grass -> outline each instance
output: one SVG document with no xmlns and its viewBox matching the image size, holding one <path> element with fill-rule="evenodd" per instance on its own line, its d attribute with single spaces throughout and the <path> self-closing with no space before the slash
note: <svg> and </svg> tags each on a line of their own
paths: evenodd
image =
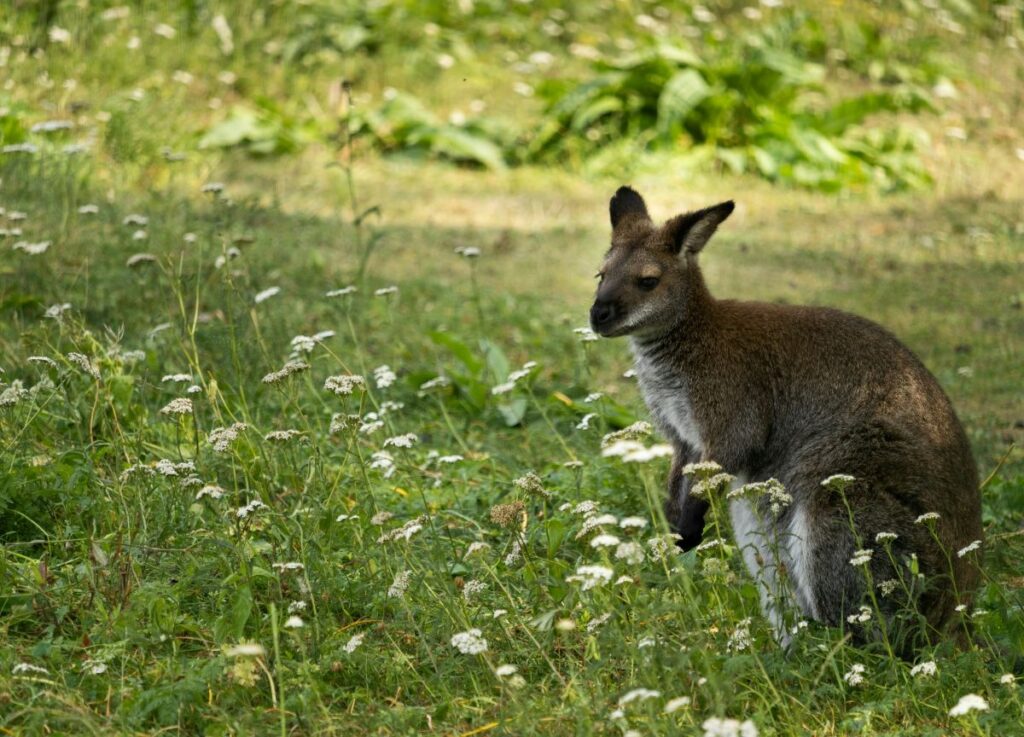
<svg viewBox="0 0 1024 737">
<path fill-rule="evenodd" d="M 916 663 L 936 662 L 935 676 L 917 674 L 881 646 L 853 647 L 842 632 L 810 623 L 786 653 L 774 643 L 736 549 L 657 555 L 666 461 L 632 464 L 600 456 L 601 437 L 645 416 L 622 341 L 581 342 L 573 329 L 586 323 L 594 269 L 607 244 L 607 199 L 621 179 L 582 171 L 524 167 L 498 173 L 358 149 L 352 161 L 332 141 L 325 68 L 268 66 L 257 48 L 281 27 L 245 25 L 254 8 L 241 3 L 231 17 L 239 50 L 229 61 L 242 82 L 223 87 L 216 37 L 207 29 L 187 42 L 162 39 L 149 30 L 162 19 L 184 30 L 188 14 L 137 13 L 107 29 L 88 12 L 65 6 L 58 22 L 79 35 L 92 23 L 108 44 L 52 46 L 38 58 L 19 59 L 31 17 L 15 13 L 0 40 L 11 51 L 6 105 L 25 107 L 26 122 L 76 115 L 83 130 L 55 135 L 39 154 L 0 154 L 0 228 L 23 230 L 0 249 L 0 536 L 0 727 L 13 734 L 626 734 L 698 733 L 708 718 L 750 720 L 761 735 L 1010 734 L 1019 728 L 1024 700 L 1012 674 L 1024 649 L 1021 427 L 1021 185 L 1017 102 L 993 90 L 1020 72 L 1021 60 L 979 29 L 961 48 L 946 36 L 938 56 L 962 58 L 961 97 L 929 125 L 936 143 L 926 156 L 934 188 L 895 196 L 825 196 L 713 172 L 681 177 L 666 154 L 630 172 L 659 216 L 733 197 L 741 206 L 702 258 L 717 296 L 834 305 L 885 324 L 918 353 L 950 394 L 968 431 L 984 480 L 985 582 L 969 612 L 977 646 L 957 651 L 949 642 L 919 653 Z M 535 115 L 485 82 L 512 83 L 501 43 L 465 52 L 475 30 L 447 31 L 409 54 L 420 60 L 453 50 L 470 73 L 464 90 L 452 76 L 410 65 L 386 75 L 402 49 L 345 57 L 346 72 L 374 91 L 395 79 L 428 90 L 440 108 L 485 93 L 509 115 Z M 260 79 L 285 109 L 318 108 L 313 120 L 324 135 L 289 157 L 268 159 L 193 148 L 199 134 L 232 103 L 254 96 Z M 641 548 L 592 547 L 583 503 L 615 517 L 601 528 Z M 587 564 L 610 566 L 613 579 L 590 589 L 566 580 Z M 342 396 L 323 388 L 328 376 L 364 376 L 365 387 Z M 378 204 L 381 213 L 354 227 L 346 165 L 363 208 Z M 533 22 L 510 25 L 508 47 L 537 44 Z M 970 692 L 984 697 L 989 709 L 951 717 L 950 709 Z M 487 651 L 464 655 L 452 638 L 477 628 Z M 96 131 L 91 151 L 67 157 L 59 146 Z M 273 384 L 263 378 L 298 357 L 309 366 Z M 538 363 L 505 394 L 490 392 L 529 360 Z M 141 33 L 146 64 L 134 65 L 123 43 Z M 38 256 L 9 247 L 18 240 L 52 243 Z M 411 11 L 394 25 L 399 36 L 423 24 Z M 598 36 L 601 24 L 582 13 L 580 35 Z M 219 450 L 216 429 L 246 424 Z M 188 69 L 197 80 L 168 87 L 175 69 Z M 874 6 L 854 2 L 850 17 L 871 18 Z M 727 514 L 717 513 L 714 532 L 729 540 Z M 515 482 L 536 472 L 545 494 Z M 357 278 L 365 244 L 373 241 L 364 280 Z M 969 130 L 967 142 L 943 134 L 952 125 Z M 182 162 L 168 161 L 163 146 L 188 154 Z M 644 529 L 617 525 L 630 516 L 644 519 Z M 149 92 L 136 104 L 127 94 L 138 85 Z M 175 415 L 173 401 L 184 397 L 192 409 Z M 351 284 L 357 292 L 333 297 L 324 293 Z M 223 97 L 221 109 L 209 110 L 211 89 Z M 478 259 L 454 252 L 479 247 Z M 421 388 L 440 375 L 446 386 Z"/>
</svg>

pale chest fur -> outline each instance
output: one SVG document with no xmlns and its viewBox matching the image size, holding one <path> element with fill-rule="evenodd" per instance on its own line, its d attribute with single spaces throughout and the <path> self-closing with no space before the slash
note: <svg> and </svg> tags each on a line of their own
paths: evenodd
<svg viewBox="0 0 1024 737">
<path fill-rule="evenodd" d="M 704 452 L 704 442 L 694 412 L 686 380 L 669 366 L 661 364 L 647 356 L 643 350 L 634 344 L 635 369 L 639 385 L 646 404 L 658 429 L 667 437 L 683 441 L 699 453 Z"/>
</svg>

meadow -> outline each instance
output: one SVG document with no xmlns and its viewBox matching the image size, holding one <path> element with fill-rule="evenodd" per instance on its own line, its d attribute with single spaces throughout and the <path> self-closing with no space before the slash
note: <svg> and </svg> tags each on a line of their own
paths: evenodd
<svg viewBox="0 0 1024 737">
<path fill-rule="evenodd" d="M 0 724 L 3 734 L 408 735 L 1024 735 L 1024 384 L 1021 367 L 1024 338 L 1024 3 L 955 0 L 687 2 L 477 0 L 70 2 L 12 2 L 0 12 Z M 845 630 L 795 619 L 790 649 L 777 645 L 731 536 L 724 497 L 715 502 L 702 549 L 679 553 L 660 511 L 669 464 L 637 390 L 625 341 L 596 339 L 586 327 L 596 270 L 609 240 L 607 200 L 621 183 L 634 183 L 659 218 L 733 198 L 739 207 L 701 257 L 716 296 L 841 307 L 882 323 L 917 352 L 951 397 L 976 452 L 983 498 L 982 587 L 960 615 L 973 645 L 940 642 L 904 661 L 883 641 L 856 647 Z M 625 455 L 606 452 L 621 437 L 641 444 Z"/>
</svg>

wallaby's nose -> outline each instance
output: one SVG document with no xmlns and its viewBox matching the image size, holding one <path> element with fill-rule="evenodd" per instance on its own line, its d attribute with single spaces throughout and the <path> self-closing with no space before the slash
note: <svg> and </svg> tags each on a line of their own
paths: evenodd
<svg viewBox="0 0 1024 737">
<path fill-rule="evenodd" d="M 597 332 L 603 327 L 614 321 L 618 316 L 619 311 L 615 302 L 610 300 L 597 299 L 593 305 L 590 312 L 591 327 Z"/>
</svg>

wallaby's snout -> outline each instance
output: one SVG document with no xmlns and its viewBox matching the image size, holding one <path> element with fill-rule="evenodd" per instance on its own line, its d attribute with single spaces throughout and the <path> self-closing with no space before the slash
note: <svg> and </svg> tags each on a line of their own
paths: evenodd
<svg viewBox="0 0 1024 737">
<path fill-rule="evenodd" d="M 590 319 L 591 327 L 597 334 L 605 334 L 609 328 L 613 326 L 621 313 L 621 308 L 615 300 L 598 296 L 590 310 Z"/>
</svg>

